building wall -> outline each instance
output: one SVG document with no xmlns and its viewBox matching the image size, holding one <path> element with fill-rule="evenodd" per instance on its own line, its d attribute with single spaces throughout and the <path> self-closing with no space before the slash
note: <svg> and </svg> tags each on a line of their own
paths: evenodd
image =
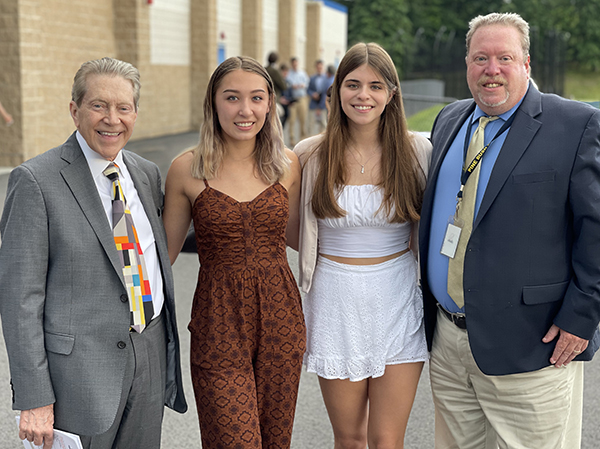
<svg viewBox="0 0 600 449">
<path fill-rule="evenodd" d="M 21 122 L 14 125 L 22 127 L 21 152 L 23 158 L 27 159 L 65 141 L 66 137 L 75 129 L 69 114 L 70 90 L 74 75 L 82 62 L 115 53 L 115 44 L 112 32 L 113 13 L 112 2 L 53 0 L 20 0 L 19 5 L 20 69 L 20 79 L 22 98 Z"/>
<path fill-rule="evenodd" d="M 306 3 L 306 56 L 307 60 L 306 65 L 309 74 L 314 73 L 314 65 L 317 60 L 322 60 L 326 66 L 331 65 L 337 67 L 347 48 L 347 8 L 331 1 L 310 1 Z"/>
<path fill-rule="evenodd" d="M 242 4 L 242 0 L 217 0 L 217 23 L 218 43 L 225 47 L 225 58 L 240 55 L 242 50 L 241 38 L 242 38 L 241 30 L 242 16 L 241 18 Z"/>
<path fill-rule="evenodd" d="M 0 100 L 16 122 L 11 128 L 4 127 L 0 120 L 0 166 L 14 166 L 23 160 L 22 149 L 22 130 L 19 125 L 22 121 L 22 109 L 20 75 L 20 65 L 21 57 L 19 49 L 19 41 L 18 0 L 2 0 L 0 4 Z"/>
<path fill-rule="evenodd" d="M 306 34 L 306 4 L 307 4 L 306 0 L 296 0 L 296 30 L 295 28 L 296 52 L 293 56 L 297 57 L 299 62 L 299 67 L 304 69 L 308 73 L 312 73 L 311 67 L 313 63 L 306 60 L 306 43 L 307 39 Z"/>
<path fill-rule="evenodd" d="M 263 0 L 263 17 L 262 21 L 263 37 L 263 47 L 262 56 L 259 60 L 263 65 L 267 65 L 267 56 L 273 51 L 277 51 L 278 47 L 278 39 L 279 25 L 278 21 L 279 7 L 279 0 Z"/>
<path fill-rule="evenodd" d="M 70 91 L 74 75 L 83 62 L 107 56 L 115 57 L 132 63 L 140 70 L 142 85 L 140 108 L 132 139 L 138 139 L 198 129 L 202 121 L 202 107 L 207 83 L 218 62 L 219 45 L 223 46 L 226 57 L 245 53 L 266 63 L 266 56 L 271 50 L 280 52 L 280 62 L 288 62 L 291 56 L 298 56 L 302 66 L 312 71 L 313 61 L 306 61 L 306 0 L 4 0 L 0 1 L 0 100 L 16 120 L 12 128 L 0 127 L 0 166 L 13 166 L 64 142 L 75 129 L 69 113 Z"/>
<path fill-rule="evenodd" d="M 334 2 L 326 0 L 322 2 L 321 22 L 320 43 L 319 42 L 320 57 L 326 65 L 333 64 L 336 68 L 347 50 L 347 30 L 348 26 L 347 15 L 347 9 Z"/>
</svg>

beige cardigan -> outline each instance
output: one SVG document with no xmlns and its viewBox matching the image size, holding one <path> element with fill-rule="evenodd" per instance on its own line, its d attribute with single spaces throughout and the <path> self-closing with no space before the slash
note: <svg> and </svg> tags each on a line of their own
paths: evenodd
<svg viewBox="0 0 600 449">
<path fill-rule="evenodd" d="M 299 256 L 299 281 L 300 287 L 306 294 L 310 289 L 318 253 L 318 227 L 317 220 L 312 210 L 311 202 L 318 169 L 318 157 L 309 157 L 322 140 L 323 134 L 305 139 L 297 144 L 294 151 L 299 158 L 302 169 L 302 185 L 301 190 L 300 213 Z M 432 146 L 428 139 L 419 134 L 411 133 L 416 148 L 418 160 L 427 177 L 431 156 Z"/>
</svg>

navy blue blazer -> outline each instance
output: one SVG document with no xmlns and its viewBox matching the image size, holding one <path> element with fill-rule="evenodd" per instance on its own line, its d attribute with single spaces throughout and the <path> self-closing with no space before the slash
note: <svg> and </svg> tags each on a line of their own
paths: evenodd
<svg viewBox="0 0 600 449">
<path fill-rule="evenodd" d="M 557 340 L 546 344 L 541 340 L 553 323 L 562 329 L 590 341 L 588 348 L 575 360 L 591 360 L 600 343 L 598 324 L 600 320 L 600 110 L 553 95 L 540 93 L 534 86 L 530 86 L 511 127 L 492 171 L 466 250 L 464 274 L 465 304 L 469 340 L 474 357 L 481 371 L 489 375 L 501 375 L 538 370 L 548 365 Z M 433 155 L 422 210 L 420 232 L 421 267 L 427 341 L 430 350 L 436 323 L 436 301 L 428 285 L 428 258 L 432 205 L 440 166 L 460 127 L 476 107 L 471 98 L 445 106 L 436 119 L 432 131 Z"/>
</svg>

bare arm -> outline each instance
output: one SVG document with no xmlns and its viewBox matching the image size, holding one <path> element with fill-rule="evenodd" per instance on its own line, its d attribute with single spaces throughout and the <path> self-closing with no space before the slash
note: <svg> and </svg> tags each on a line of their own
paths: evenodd
<svg viewBox="0 0 600 449">
<path fill-rule="evenodd" d="M 299 244 L 299 211 L 300 199 L 301 177 L 301 167 L 297 156 L 290 150 L 286 148 L 286 155 L 290 158 L 291 162 L 290 172 L 286 179 L 281 182 L 288 191 L 289 205 L 289 218 L 286 233 L 287 245 L 297 251 Z"/>
<path fill-rule="evenodd" d="M 174 160 L 167 175 L 165 187 L 165 201 L 163 217 L 163 221 L 167 237 L 168 249 L 171 264 L 174 263 L 183 246 L 192 218 L 191 214 L 192 210 L 190 199 L 186 193 L 185 188 L 186 181 L 192 179 L 190 171 L 191 153 L 185 153 Z"/>
</svg>

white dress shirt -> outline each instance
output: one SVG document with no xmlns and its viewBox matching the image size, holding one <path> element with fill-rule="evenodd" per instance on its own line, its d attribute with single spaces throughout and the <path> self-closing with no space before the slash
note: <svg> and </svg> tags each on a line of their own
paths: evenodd
<svg viewBox="0 0 600 449">
<path fill-rule="evenodd" d="M 119 179 L 127 205 L 131 213 L 142 249 L 150 283 L 155 318 L 160 314 L 164 301 L 163 282 L 153 231 L 134 184 L 123 158 L 122 150 L 120 151 L 114 161 L 119 167 Z M 81 134 L 77 130 L 76 137 L 86 159 L 103 205 L 109 224 L 112 230 L 112 182 L 103 173 L 110 162 L 91 149 Z"/>
</svg>

